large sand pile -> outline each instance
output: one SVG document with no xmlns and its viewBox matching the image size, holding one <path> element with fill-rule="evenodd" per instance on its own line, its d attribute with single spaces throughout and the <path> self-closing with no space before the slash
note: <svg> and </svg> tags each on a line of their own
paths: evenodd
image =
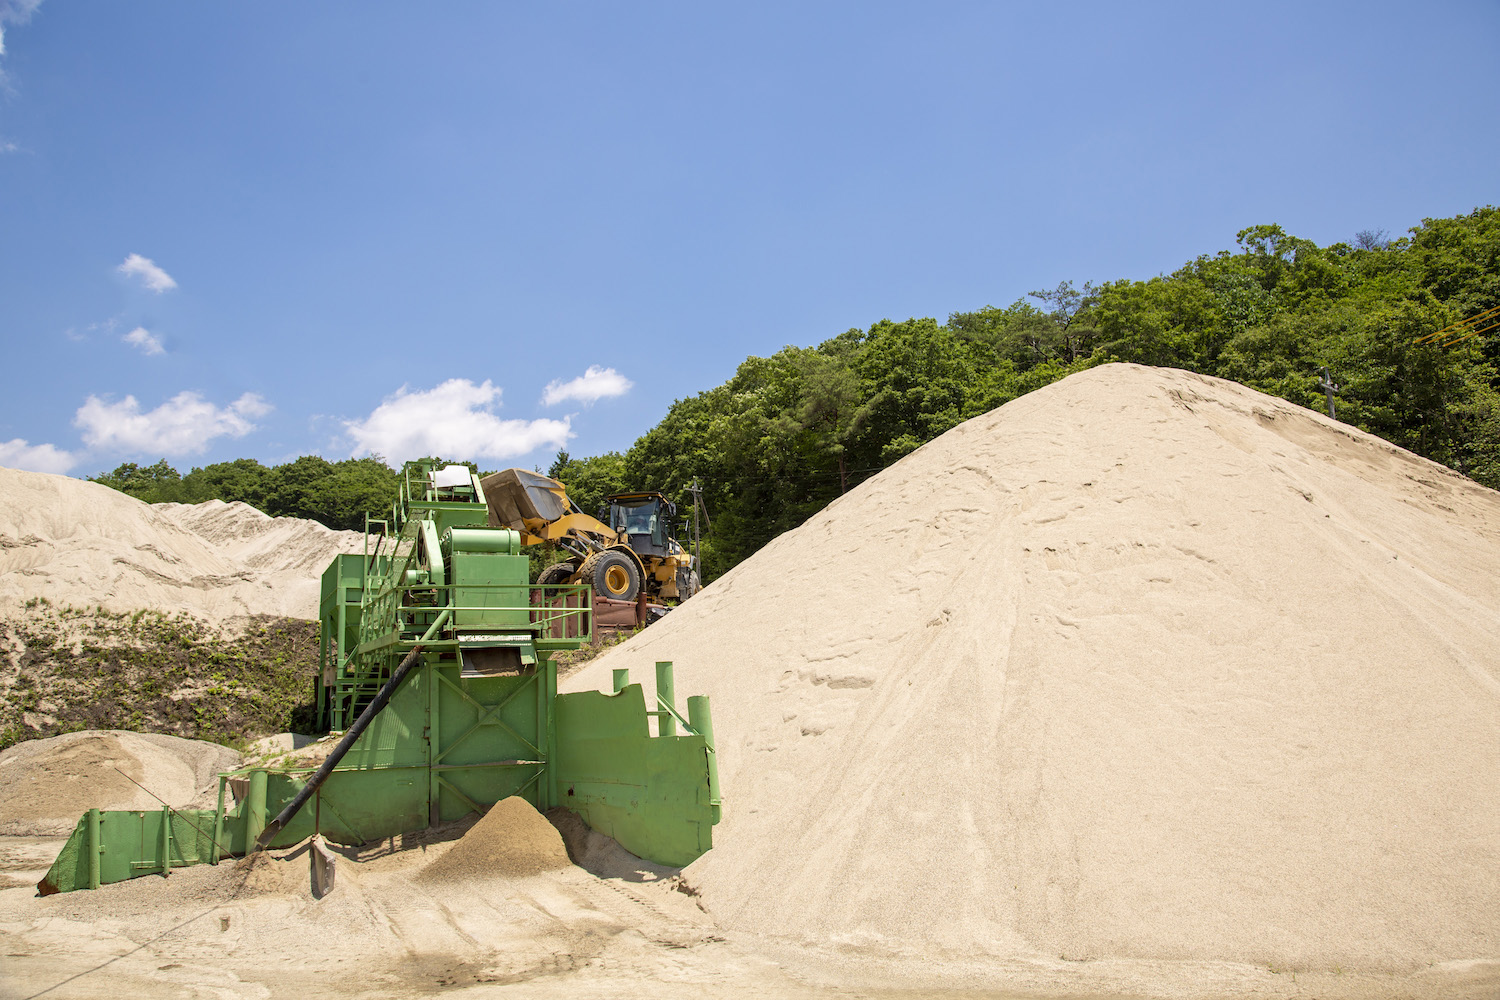
<svg viewBox="0 0 1500 1000">
<path fill-rule="evenodd" d="M 727 808 L 712 851 L 686 871 L 713 915 L 730 928 L 900 951 L 1231 960 L 1288 967 L 1399 969 L 1500 953 L 1500 495 L 1346 425 L 1231 383 L 1174 371 L 1113 364 L 1071 377 L 952 430 L 777 540 L 661 622 L 569 679 L 567 689 L 608 688 L 611 669 L 627 665 L 650 689 L 654 659 L 677 661 L 677 691 L 712 695 Z"/>
<path fill-rule="evenodd" d="M 171 736 L 121 731 L 86 731 L 20 743 L 0 753 L 0 836 L 63 836 L 71 833 L 81 815 L 90 808 L 122 810 L 160 810 L 164 803 L 178 809 L 213 807 L 217 800 L 218 772 L 237 768 L 241 755 L 223 746 Z"/>
<path fill-rule="evenodd" d="M 0 469 L 0 607 L 40 596 L 60 605 L 101 606 L 113 611 L 155 610 L 186 611 L 217 620 L 258 613 L 316 619 L 320 573 L 337 553 L 362 551 L 363 537 L 356 532 L 336 532 L 310 520 L 270 517 L 241 502 L 149 505 L 105 486 L 64 476 Z"/>
</svg>

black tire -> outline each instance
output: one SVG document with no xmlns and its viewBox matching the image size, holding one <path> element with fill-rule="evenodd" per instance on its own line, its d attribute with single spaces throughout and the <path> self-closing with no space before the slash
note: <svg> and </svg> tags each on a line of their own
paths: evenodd
<svg viewBox="0 0 1500 1000">
<path fill-rule="evenodd" d="M 641 574 L 635 562 L 629 555 L 617 550 L 608 550 L 590 555 L 579 568 L 580 581 L 592 584 L 595 595 L 617 600 L 635 600 L 641 586 Z"/>
<path fill-rule="evenodd" d="M 698 573 L 685 567 L 679 567 L 676 574 L 676 581 L 679 603 L 693 597 L 701 588 L 701 581 Z"/>
<path fill-rule="evenodd" d="M 555 563 L 546 567 L 538 574 L 536 581 L 537 585 L 552 585 L 565 583 L 578 571 L 578 564 L 573 561 Z"/>
</svg>

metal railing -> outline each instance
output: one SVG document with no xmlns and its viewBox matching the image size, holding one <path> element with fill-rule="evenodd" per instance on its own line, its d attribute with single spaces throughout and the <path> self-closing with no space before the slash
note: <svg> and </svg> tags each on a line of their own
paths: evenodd
<svg viewBox="0 0 1500 1000">
<path fill-rule="evenodd" d="M 450 611 L 454 619 L 445 633 L 519 630 L 531 633 L 537 642 L 560 641 L 581 643 L 591 641 L 594 627 L 592 589 L 586 584 L 458 584 L 419 584 L 404 588 L 391 588 L 367 597 L 360 624 L 359 644 L 343 661 L 340 673 L 346 677 L 357 676 L 350 661 L 362 651 L 369 652 L 376 648 L 404 649 L 412 645 L 439 614 Z M 426 644 L 437 649 L 458 641 L 439 638 Z M 456 591 L 463 591 L 464 604 L 455 603 Z"/>
</svg>

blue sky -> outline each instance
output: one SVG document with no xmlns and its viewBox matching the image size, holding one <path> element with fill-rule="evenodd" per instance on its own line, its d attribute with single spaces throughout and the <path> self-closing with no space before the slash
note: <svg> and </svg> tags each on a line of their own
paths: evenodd
<svg viewBox="0 0 1500 1000">
<path fill-rule="evenodd" d="M 756 4 L 316 3 L 300 5 L 0 0 L 0 329 L 8 378 L 0 412 L 0 465 L 83 475 L 165 457 L 180 469 L 241 456 L 274 463 L 312 452 L 333 459 L 376 452 L 393 461 L 435 451 L 490 467 L 546 465 L 560 445 L 577 455 L 628 448 L 672 403 L 725 381 L 744 357 L 819 342 L 853 326 L 1006 304 L 1056 282 L 1149 277 L 1233 244 L 1237 229 L 1268 222 L 1324 244 L 1497 202 L 1500 5 L 1493 2 L 1294 4 L 760 3 Z"/>
</svg>

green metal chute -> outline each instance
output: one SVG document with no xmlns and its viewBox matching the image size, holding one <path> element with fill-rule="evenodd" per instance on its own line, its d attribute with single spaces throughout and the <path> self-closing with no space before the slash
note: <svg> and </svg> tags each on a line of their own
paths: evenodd
<svg viewBox="0 0 1500 1000">
<path fill-rule="evenodd" d="M 642 686 L 633 683 L 614 695 L 586 691 L 560 696 L 557 703 L 560 737 L 555 767 L 561 804 L 582 816 L 591 828 L 607 834 L 636 854 L 665 865 L 686 866 L 711 847 L 711 831 L 718 818 L 718 801 L 707 764 L 712 752 L 705 736 L 698 734 L 649 738 Z"/>
</svg>

